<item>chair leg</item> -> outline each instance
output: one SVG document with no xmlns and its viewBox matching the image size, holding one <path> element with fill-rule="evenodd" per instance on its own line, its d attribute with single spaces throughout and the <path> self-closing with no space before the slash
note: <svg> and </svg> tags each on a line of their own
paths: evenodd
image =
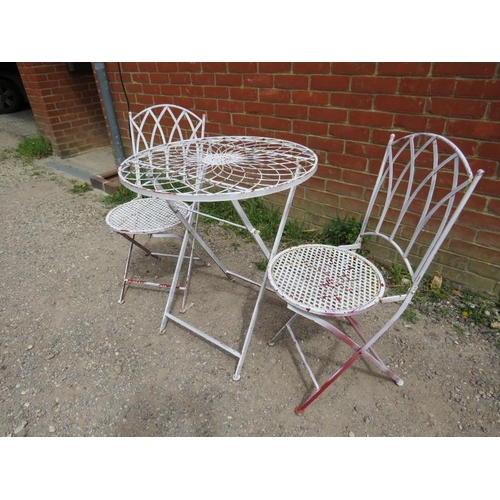
<svg viewBox="0 0 500 500">
<path fill-rule="evenodd" d="M 135 242 L 135 235 L 132 236 L 129 247 L 128 254 L 125 267 L 122 287 L 120 297 L 118 301 L 121 305 L 124 301 L 126 290 L 128 283 L 127 276 L 130 263 L 132 250 Z"/>
<path fill-rule="evenodd" d="M 286 328 L 308 372 L 315 387 L 314 392 L 300 405 L 295 410 L 296 415 L 302 415 L 305 409 L 314 401 L 343 373 L 358 359 L 362 357 L 374 365 L 399 386 L 404 384 L 403 380 L 388 368 L 372 348 L 373 343 L 378 339 L 382 332 L 375 335 L 371 340 L 367 342 L 364 337 L 357 322 L 351 317 L 347 318 L 350 323 L 363 341 L 365 345 L 359 345 L 343 332 L 329 322 L 321 318 L 302 312 L 296 313 L 267 344 L 273 345 L 276 340 Z M 295 336 L 291 327 L 299 315 L 303 316 L 329 331 L 355 351 L 354 355 L 324 383 L 320 386 L 317 381 L 312 370 L 305 357 Z"/>
<path fill-rule="evenodd" d="M 272 347 L 280 337 L 282 333 L 285 329 L 291 328 L 292 325 L 298 317 L 299 315 L 296 313 L 272 338 L 268 341 L 268 345 Z"/>
<path fill-rule="evenodd" d="M 207 267 L 210 264 L 206 261 L 196 253 L 195 248 L 196 240 L 192 237 L 191 245 L 188 260 L 188 265 L 184 288 L 183 295 L 180 312 L 185 313 L 187 309 L 187 300 L 191 278 L 192 267 L 193 265 L 193 261 L 196 255 L 198 259 L 202 260 Z M 192 213 L 195 219 L 194 222 L 194 228 L 196 232 L 198 228 L 198 215 L 197 211 Z"/>
</svg>

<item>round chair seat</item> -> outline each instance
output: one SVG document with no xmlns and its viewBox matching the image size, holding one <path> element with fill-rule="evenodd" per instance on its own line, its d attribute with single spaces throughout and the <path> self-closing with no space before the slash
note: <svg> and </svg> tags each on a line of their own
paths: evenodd
<svg viewBox="0 0 500 500">
<path fill-rule="evenodd" d="M 385 292 L 385 282 L 379 270 L 368 260 L 352 251 L 327 245 L 312 244 L 292 247 L 281 252 L 269 263 L 268 270 L 270 282 L 277 294 L 289 304 L 307 312 L 328 316 L 337 316 L 353 315 L 369 308 L 378 302 Z"/>
<path fill-rule="evenodd" d="M 131 234 L 152 234 L 164 232 L 180 224 L 180 222 L 169 206 L 166 201 L 156 198 L 137 198 L 113 209 L 106 215 L 106 223 L 116 232 Z M 189 209 L 187 204 L 180 202 L 175 202 L 182 216 L 187 217 Z"/>
</svg>

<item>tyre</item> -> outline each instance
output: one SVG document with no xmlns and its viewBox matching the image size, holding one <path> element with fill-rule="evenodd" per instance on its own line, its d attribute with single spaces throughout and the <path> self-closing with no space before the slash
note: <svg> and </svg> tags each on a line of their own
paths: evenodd
<svg viewBox="0 0 500 500">
<path fill-rule="evenodd" d="M 12 113 L 18 111 L 22 108 L 24 100 L 22 93 L 16 84 L 12 81 L 4 78 L 0 78 L 0 114 Z"/>
</svg>

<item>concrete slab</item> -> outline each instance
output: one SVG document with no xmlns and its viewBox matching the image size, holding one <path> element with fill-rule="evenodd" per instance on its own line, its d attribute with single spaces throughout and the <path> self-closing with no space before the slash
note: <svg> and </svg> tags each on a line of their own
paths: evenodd
<svg viewBox="0 0 500 500">
<path fill-rule="evenodd" d="M 89 151 L 74 157 L 62 159 L 54 155 L 37 161 L 37 164 L 59 171 L 64 175 L 79 181 L 89 183 L 95 188 L 111 193 L 117 189 L 118 181 L 112 173 L 117 169 L 116 163 L 111 146 Z M 16 113 L 0 115 L 0 147 L 9 148 L 16 148 L 20 140 L 38 134 L 38 129 L 32 111 L 28 109 Z"/>
</svg>

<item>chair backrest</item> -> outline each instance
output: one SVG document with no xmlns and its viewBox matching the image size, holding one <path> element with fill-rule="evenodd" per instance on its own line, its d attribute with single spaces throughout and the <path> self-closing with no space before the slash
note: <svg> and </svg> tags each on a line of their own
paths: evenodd
<svg viewBox="0 0 500 500">
<path fill-rule="evenodd" d="M 463 153 L 447 138 L 432 133 L 415 133 L 396 140 L 393 133 L 390 138 L 357 242 L 359 245 L 365 236 L 381 238 L 392 245 L 408 269 L 415 291 L 433 259 L 464 207 L 484 172 L 480 170 L 474 175 Z"/>
<path fill-rule="evenodd" d="M 133 155 L 143 150 L 177 141 L 204 137 L 205 129 L 205 115 L 200 117 L 191 111 L 176 105 L 167 104 L 163 105 L 155 105 L 147 108 L 134 115 L 129 112 L 129 121 Z"/>
</svg>

